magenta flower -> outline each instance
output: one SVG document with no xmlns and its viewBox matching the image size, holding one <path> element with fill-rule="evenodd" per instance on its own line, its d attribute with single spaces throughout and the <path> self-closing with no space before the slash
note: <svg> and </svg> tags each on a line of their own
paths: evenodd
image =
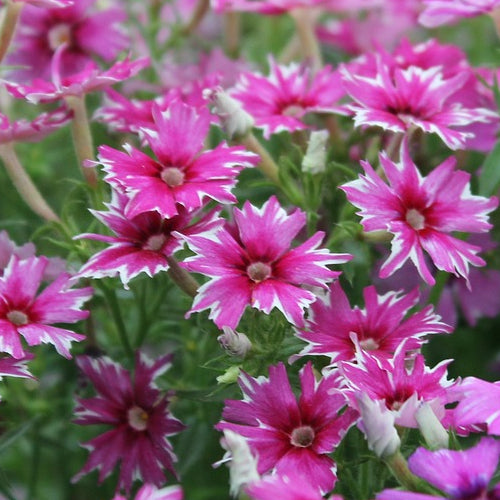
<svg viewBox="0 0 500 500">
<path fill-rule="evenodd" d="M 463 18 L 467 18 L 491 13 L 495 9 L 500 6 L 500 0 L 423 0 L 424 9 L 419 18 L 419 22 L 425 26 L 431 28 L 450 23 L 456 22 Z"/>
<path fill-rule="evenodd" d="M 325 5 L 332 2 L 332 0 L 211 0 L 212 5 L 216 12 L 239 11 L 257 12 L 263 14 L 273 15 L 282 14 L 293 9 L 300 8 L 305 8 Z"/>
<path fill-rule="evenodd" d="M 290 215 L 280 206 L 278 201 L 273 195 L 260 210 L 246 202 L 241 210 L 234 209 L 235 227 L 226 227 L 203 235 L 187 237 L 188 246 L 198 255 L 186 259 L 182 265 L 192 271 L 198 272 L 214 278 L 200 287 L 189 314 L 207 309 L 211 310 L 210 317 L 219 327 L 228 326 L 235 329 L 248 304 L 268 314 L 275 307 L 281 311 L 290 323 L 303 326 L 303 309 L 317 299 L 313 292 L 303 289 L 302 285 L 326 288 L 326 283 L 341 274 L 328 269 L 326 265 L 344 263 L 352 257 L 347 254 L 330 254 L 327 249 L 318 248 L 325 234 L 319 231 L 297 248 L 290 249 L 291 242 L 307 222 L 305 213 L 296 208 Z"/>
<path fill-rule="evenodd" d="M 477 107 L 470 109 L 464 107 L 451 96 L 461 89 L 469 78 L 469 72 L 461 72 L 450 78 L 444 78 L 441 67 L 433 67 L 425 70 L 412 65 L 406 69 L 391 68 L 379 60 L 377 74 L 373 77 L 354 74 L 345 66 L 341 69 L 344 89 L 355 102 L 347 107 L 354 115 L 355 126 L 378 126 L 394 132 L 406 133 L 410 128 L 418 128 L 428 133 L 436 133 L 450 149 L 462 148 L 468 138 L 473 137 L 473 133 L 455 129 L 468 125 L 472 122 L 488 122 L 497 118 L 498 114 L 490 109 Z"/>
<path fill-rule="evenodd" d="M 137 493 L 133 500 L 183 500 L 183 492 L 180 486 L 172 486 L 160 489 L 157 489 L 154 485 L 148 484 L 143 485 Z M 118 494 L 114 496 L 112 500 L 126 500 L 126 498 Z"/>
<path fill-rule="evenodd" d="M 448 365 L 451 361 L 443 361 L 433 369 L 426 367 L 424 357 L 420 354 L 415 354 L 407 357 L 408 350 L 404 341 L 398 348 L 392 360 L 381 362 L 381 360 L 366 351 L 359 350 L 356 362 L 340 362 L 339 367 L 340 371 L 344 377 L 347 387 L 344 392 L 349 397 L 351 405 L 357 409 L 359 404 L 356 396 L 365 392 L 373 401 L 383 401 L 386 407 L 394 413 L 396 425 L 416 428 L 415 412 L 422 401 L 426 401 L 430 406 L 440 421 L 446 418 L 445 406 L 449 401 L 448 391 L 452 383 L 446 379 Z"/>
<path fill-rule="evenodd" d="M 39 7 L 47 8 L 68 7 L 74 4 L 75 0 L 10 0 L 11 2 L 16 3 L 22 3 Z M 2 5 L 6 3 L 6 1 L 2 1 L 1 4 Z"/>
<path fill-rule="evenodd" d="M 130 373 L 107 357 L 97 358 L 83 356 L 77 357 L 77 364 L 94 385 L 98 395 L 88 399 L 78 399 L 75 423 L 82 425 L 102 424 L 112 426 L 110 430 L 83 444 L 90 452 L 89 458 L 81 471 L 75 476 L 74 481 L 78 481 L 84 475 L 95 469 L 99 469 L 99 483 L 109 476 L 116 465 L 120 464 L 118 488 L 130 491 L 133 480 L 137 478 L 157 486 L 162 486 L 166 480 L 162 469 L 166 469 L 175 475 L 173 464 L 176 458 L 168 437 L 183 430 L 184 425 L 171 414 L 169 408 L 169 394 L 162 394 L 154 382 L 156 378 L 169 369 L 171 365 L 171 355 L 165 355 L 154 361 L 150 360 L 142 353 L 137 353 L 134 378 Z"/>
<path fill-rule="evenodd" d="M 26 354 L 22 346 L 19 335 L 23 336 L 30 346 L 45 343 L 49 343 L 54 345 L 59 354 L 71 359 L 69 351 L 71 342 L 83 340 L 84 336 L 62 328 L 50 326 L 54 323 L 74 323 L 87 317 L 89 312 L 80 310 L 82 304 L 92 296 L 92 291 L 90 287 L 78 289 L 70 289 L 69 274 L 61 274 L 55 281 L 50 284 L 37 296 L 37 291 L 41 284 L 44 273 L 49 263 L 48 259 L 44 257 L 31 257 L 21 260 L 13 256 L 0 280 L 0 351 L 8 353 L 17 359 L 23 358 Z"/>
<path fill-rule="evenodd" d="M 236 175 L 245 167 L 252 167 L 259 158 L 241 147 L 229 147 L 224 143 L 213 150 L 203 151 L 203 143 L 208 133 L 210 122 L 210 115 L 207 109 L 197 109 L 175 100 L 164 113 L 157 107 L 152 108 L 156 129 L 141 129 L 141 133 L 158 159 L 154 159 L 131 146 L 126 144 L 124 153 L 107 146 L 100 146 L 99 160 L 107 174 L 105 179 L 113 185 L 125 190 L 131 199 L 124 214 L 130 219 L 145 211 L 158 211 L 165 219 L 179 214 L 179 205 L 189 210 L 201 207 L 206 196 L 221 203 L 233 203 L 237 200 L 231 192 L 236 183 Z"/>
<path fill-rule="evenodd" d="M 365 231 L 387 231 L 393 234 L 391 254 L 380 270 L 380 278 L 386 278 L 399 268 L 409 259 L 414 263 L 423 279 L 431 286 L 436 282 L 425 261 L 423 250 L 428 253 L 437 268 L 468 279 L 469 265 L 484 266 L 484 260 L 477 255 L 481 248 L 449 235 L 452 231 L 469 232 L 486 232 L 491 228 L 486 215 L 497 207 L 498 201 L 496 197 L 486 198 L 470 194 L 469 182 L 470 175 L 462 171 L 454 171 L 456 160 L 452 156 L 437 167 L 426 177 L 422 177 L 409 154 L 408 144 L 404 141 L 401 150 L 401 161 L 397 164 L 390 160 L 385 152 L 380 155 L 381 166 L 388 180 L 389 186 L 378 176 L 368 162 L 361 162 L 366 174 L 342 186 L 350 202 L 361 209 L 362 223 Z"/>
<path fill-rule="evenodd" d="M 271 475 L 265 476 L 259 481 L 254 482 L 245 488 L 245 493 L 253 500 L 323 500 L 323 497 L 316 487 L 312 485 L 309 481 L 302 477 L 298 469 L 292 476 Z M 341 500 L 341 497 L 329 497 L 329 500 Z"/>
<path fill-rule="evenodd" d="M 255 126 L 264 130 L 264 137 L 268 138 L 273 134 L 286 130 L 290 132 L 308 128 L 302 119 L 307 113 L 316 112 L 331 112 L 340 110 L 335 104 L 345 93 L 342 88 L 339 74 L 327 66 L 314 76 L 307 66 L 294 63 L 287 66 L 278 65 L 274 60 L 269 58 L 270 75 L 266 77 L 258 73 L 242 73 L 240 79 L 234 90 L 230 92 L 231 96 L 240 101 L 245 109 L 255 120 Z"/>
<path fill-rule="evenodd" d="M 114 232 L 117 236 L 108 236 L 97 234 L 81 234 L 76 238 L 87 238 L 109 243 L 109 247 L 93 255 L 89 261 L 82 267 L 77 276 L 97 278 L 119 276 L 123 284 L 127 287 L 129 281 L 140 273 L 144 272 L 151 277 L 161 271 L 169 270 L 168 258 L 183 246 L 182 237 L 194 235 L 211 229 L 221 224 L 216 211 L 202 217 L 193 224 L 193 220 L 197 214 L 189 213 L 181 206 L 178 215 L 166 220 L 156 211 L 144 212 L 132 218 L 125 217 L 125 208 L 129 200 L 127 196 L 114 190 L 112 202 L 108 205 L 109 211 L 91 211 L 97 218 Z"/>
<path fill-rule="evenodd" d="M 406 349 L 418 349 L 425 341 L 422 337 L 429 334 L 450 332 L 452 328 L 441 322 L 439 316 L 433 313 L 433 307 L 430 306 L 405 318 L 409 310 L 417 304 L 419 297 L 417 289 L 406 295 L 401 292 L 390 292 L 384 295 L 378 295 L 373 285 L 364 289 L 365 309 L 351 308 L 347 297 L 337 281 L 330 286 L 330 293 L 322 300 L 318 300 L 312 304 L 306 330 L 299 331 L 298 336 L 309 344 L 299 355 L 328 355 L 331 359 L 331 363 L 355 358 L 357 348 L 361 348 L 382 359 L 389 359 L 403 340 L 407 339 Z"/>
<path fill-rule="evenodd" d="M 29 371 L 26 365 L 27 361 L 29 361 L 35 357 L 32 354 L 28 353 L 25 357 L 18 359 L 10 357 L 0 357 L 0 378 L 7 376 L 11 377 L 22 378 L 29 378 L 33 379 L 35 378 Z"/>
<path fill-rule="evenodd" d="M 470 499 L 475 500 L 484 499 L 497 500 L 500 496 L 500 485 L 498 484 L 489 490 L 489 484 L 496 471 L 500 456 L 500 443 L 491 438 L 483 438 L 477 445 L 467 450 L 458 451 L 445 449 L 431 451 L 421 447 L 409 458 L 408 463 L 410 471 L 446 494 L 449 499 L 456 500 Z M 377 500 L 435 500 L 442 497 L 396 490 L 385 490 L 377 496 Z"/>
<path fill-rule="evenodd" d="M 78 0 L 69 6 L 43 10 L 30 5 L 24 7 L 15 40 L 16 48 L 7 60 L 8 64 L 24 67 L 13 72 L 16 79 L 25 81 L 35 78 L 48 79 L 51 72 L 51 60 L 56 51 L 65 43 L 68 47 L 62 56 L 61 73 L 63 77 L 80 72 L 96 57 L 108 62 L 115 60 L 119 52 L 127 48 L 128 39 L 118 24 L 125 20 L 125 13 L 122 9 L 114 8 L 99 10 L 95 8 L 96 0 Z"/>
<path fill-rule="evenodd" d="M 338 388 L 334 377 L 322 378 L 319 383 L 315 379 L 312 366 L 309 362 L 300 372 L 300 379 L 302 392 L 298 402 L 292 391 L 284 364 L 269 367 L 269 378 L 260 377 L 256 379 L 243 372 L 240 378 L 239 383 L 244 395 L 244 400 L 226 400 L 223 412 L 223 420 L 215 427 L 220 430 L 231 430 L 247 438 L 252 451 L 258 458 L 258 472 L 262 474 L 273 470 L 280 476 L 296 476 L 297 472 L 323 492 L 331 490 L 336 482 L 335 462 L 328 456 L 340 442 L 343 436 L 355 421 L 358 415 L 355 411 L 348 409 L 341 414 L 338 412 L 346 405 L 346 400 L 336 389 Z"/>
</svg>

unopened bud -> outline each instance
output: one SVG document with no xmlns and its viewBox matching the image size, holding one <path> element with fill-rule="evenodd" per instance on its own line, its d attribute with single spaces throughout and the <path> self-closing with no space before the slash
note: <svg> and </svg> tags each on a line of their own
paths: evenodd
<svg viewBox="0 0 500 500">
<path fill-rule="evenodd" d="M 231 366 L 225 371 L 223 375 L 216 377 L 216 380 L 218 384 L 228 384 L 235 383 L 238 379 L 239 374 L 241 369 L 237 366 Z"/>
<path fill-rule="evenodd" d="M 250 350 L 252 346 L 250 341 L 247 336 L 243 333 L 238 332 L 226 326 L 225 325 L 222 329 L 224 333 L 216 338 L 222 347 L 231 355 L 240 357 L 244 358 Z"/>
<path fill-rule="evenodd" d="M 428 403 L 424 401 L 420 403 L 420 404 L 415 413 L 415 418 L 421 433 L 423 436 L 429 448 L 435 450 L 449 447 L 449 436 L 447 432 Z"/>
<path fill-rule="evenodd" d="M 214 105 L 213 112 L 220 117 L 223 129 L 230 138 L 245 136 L 252 128 L 254 124 L 254 118 L 243 109 L 241 104 L 220 87 L 213 89 L 206 89 L 204 93 L 204 98 L 211 100 Z"/>
<path fill-rule="evenodd" d="M 328 130 L 320 130 L 311 132 L 306 153 L 302 161 L 302 171 L 311 174 L 318 174 L 324 172 L 326 168 L 327 151 L 326 146 L 329 136 Z"/>
<path fill-rule="evenodd" d="M 356 397 L 360 414 L 361 414 L 362 420 L 359 425 L 364 433 L 367 440 L 369 449 L 373 451 L 379 458 L 386 458 L 394 455 L 400 449 L 400 438 L 394 426 L 395 417 L 393 413 L 387 409 L 383 401 L 377 400 L 373 400 L 365 393 L 359 393 Z"/>
</svg>

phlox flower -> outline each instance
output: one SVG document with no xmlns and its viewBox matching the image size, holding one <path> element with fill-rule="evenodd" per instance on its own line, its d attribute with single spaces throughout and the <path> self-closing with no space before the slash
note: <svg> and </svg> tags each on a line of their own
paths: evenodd
<svg viewBox="0 0 500 500">
<path fill-rule="evenodd" d="M 418 448 L 408 461 L 410 471 L 443 492 L 447 498 L 454 500 L 468 499 L 473 500 L 487 499 L 496 500 L 500 497 L 500 485 L 496 484 L 493 488 L 489 489 L 489 484 L 496 471 L 500 456 L 500 443 L 491 438 L 483 438 L 477 445 L 469 449 L 459 451 L 444 449 L 433 451 L 422 448 Z M 397 490 L 385 490 L 376 496 L 377 500 L 435 500 L 443 497 Z"/>
<path fill-rule="evenodd" d="M 12 72 L 14 79 L 26 81 L 35 78 L 46 79 L 50 77 L 52 57 L 63 44 L 68 46 L 62 55 L 61 72 L 63 78 L 82 71 L 88 63 L 97 57 L 109 63 L 115 59 L 119 52 L 127 48 L 128 39 L 119 25 L 126 18 L 124 10 L 117 8 L 98 10 L 96 6 L 96 0 L 78 0 L 65 7 L 43 9 L 30 5 L 24 7 L 14 42 L 16 48 L 8 58 L 6 63 L 23 67 Z"/>
<path fill-rule="evenodd" d="M 423 336 L 434 333 L 446 333 L 451 331 L 451 327 L 441 322 L 439 316 L 434 314 L 432 305 L 409 316 L 407 312 L 417 304 L 419 297 L 418 289 L 414 289 L 411 293 L 394 292 L 378 295 L 373 285 L 364 289 L 365 309 L 351 308 L 347 297 L 339 283 L 330 284 L 330 293 L 312 304 L 306 326 L 306 330 L 299 331 L 297 335 L 309 344 L 299 355 L 328 355 L 331 359 L 331 363 L 355 358 L 357 348 L 361 348 L 382 359 L 389 359 L 403 340 L 407 339 L 406 349 L 419 349 L 424 342 Z"/>
<path fill-rule="evenodd" d="M 197 234 L 210 229 L 221 223 L 216 217 L 217 211 L 203 216 L 193 224 L 193 220 L 197 214 L 189 212 L 180 206 L 178 214 L 169 219 L 165 219 L 156 211 L 144 212 L 130 218 L 125 215 L 125 210 L 129 199 L 125 194 L 114 191 L 111 203 L 107 204 L 108 211 L 91 211 L 95 217 L 112 230 L 116 236 L 109 236 L 85 233 L 77 236 L 77 238 L 86 238 L 106 242 L 109 246 L 93 255 L 90 259 L 80 270 L 77 276 L 97 278 L 119 276 L 122 282 L 126 287 L 131 279 L 143 272 L 151 277 L 161 271 L 169 270 L 168 258 L 183 246 L 182 237 Z"/>
<path fill-rule="evenodd" d="M 24 357 L 19 359 L 13 358 L 8 356 L 0 357 L 0 379 L 6 376 L 10 377 L 23 378 L 29 378 L 34 379 L 35 377 L 30 373 L 26 364 L 29 361 L 35 357 L 29 353 Z"/>
<path fill-rule="evenodd" d="M 398 164 L 390 160 L 385 152 L 380 155 L 381 166 L 388 180 L 389 186 L 378 176 L 368 162 L 361 162 L 366 174 L 359 179 L 341 186 L 350 202 L 361 209 L 362 223 L 365 231 L 387 231 L 394 235 L 390 256 L 380 269 L 380 278 L 387 278 L 409 259 L 413 262 L 422 278 L 429 284 L 433 285 L 435 281 L 425 261 L 423 250 L 428 253 L 437 268 L 468 279 L 469 265 L 482 266 L 486 263 L 477 254 L 481 248 L 451 236 L 452 231 L 469 232 L 486 232 L 491 228 L 487 214 L 497 207 L 498 201 L 495 197 L 487 198 L 471 195 L 469 183 L 470 175 L 462 171 L 453 171 L 457 161 L 452 156 L 438 166 L 426 177 L 422 176 L 410 157 L 408 143 L 404 141 L 401 150 L 401 159 Z"/>
<path fill-rule="evenodd" d="M 346 387 L 343 391 L 349 399 L 352 406 L 357 409 L 359 404 L 357 397 L 361 393 L 366 393 L 373 401 L 383 401 L 386 407 L 394 413 L 396 425 L 406 427 L 417 428 L 415 413 L 421 401 L 426 401 L 440 421 L 448 418 L 445 411 L 445 406 L 449 401 L 449 389 L 453 382 L 446 380 L 447 368 L 451 361 L 443 361 L 432 369 L 426 367 L 424 357 L 420 354 L 415 354 L 407 357 L 406 343 L 402 342 L 391 361 L 383 361 L 366 351 L 359 350 L 356 362 L 349 362 L 343 361 L 339 363 L 339 369 L 345 380 Z"/>
<path fill-rule="evenodd" d="M 202 206 L 206 196 L 221 203 L 233 203 L 237 200 L 231 192 L 236 183 L 235 177 L 243 168 L 252 166 L 257 163 L 258 157 L 241 147 L 228 147 L 224 142 L 212 150 L 203 151 L 203 143 L 208 133 L 210 122 L 210 114 L 207 108 L 197 109 L 175 100 L 164 113 L 157 107 L 153 107 L 154 129 L 141 129 L 141 134 L 152 150 L 157 159 L 152 158 L 139 150 L 129 145 L 125 146 L 125 153 L 106 146 L 99 147 L 99 160 L 107 174 L 105 180 L 114 186 L 125 190 L 130 197 L 125 213 L 130 219 L 145 211 L 157 211 L 163 218 L 169 218 L 178 214 L 180 205 L 189 210 Z"/>
<path fill-rule="evenodd" d="M 298 247 L 290 249 L 291 242 L 306 223 L 306 214 L 298 209 L 289 214 L 281 207 L 274 195 L 259 209 L 246 202 L 241 210 L 234 209 L 234 227 L 227 226 L 206 234 L 186 237 L 187 244 L 197 254 L 181 263 L 187 269 L 213 277 L 210 281 L 200 287 L 189 314 L 207 309 L 211 310 L 210 317 L 219 327 L 228 326 L 235 329 L 248 304 L 268 314 L 275 306 L 283 313 L 289 322 L 299 326 L 303 326 L 303 309 L 316 300 L 316 296 L 302 285 L 326 288 L 326 284 L 341 273 L 327 269 L 327 265 L 347 262 L 352 256 L 345 254 L 330 254 L 327 249 L 318 248 L 325 234 L 319 231 Z"/>
<path fill-rule="evenodd" d="M 180 486 L 176 485 L 158 489 L 154 485 L 146 484 L 141 487 L 134 498 L 134 500 L 183 500 L 183 492 Z M 119 494 L 114 496 L 112 500 L 126 500 L 126 498 Z"/>
<path fill-rule="evenodd" d="M 500 0 L 423 0 L 424 9 L 420 15 L 419 22 L 426 27 L 431 28 L 450 23 L 456 22 L 463 18 L 475 17 L 484 14 L 488 14 L 500 6 Z"/>
<path fill-rule="evenodd" d="M 339 74 L 327 66 L 314 75 L 307 66 L 292 63 L 287 66 L 277 64 L 274 60 L 269 58 L 270 73 L 267 77 L 258 73 L 246 72 L 241 74 L 237 85 L 230 91 L 230 95 L 242 103 L 243 107 L 255 120 L 255 126 L 264 130 L 264 137 L 268 138 L 273 134 L 283 131 L 291 132 L 308 128 L 302 119 L 307 113 L 316 112 L 331 112 L 339 109 L 335 104 L 345 93 L 342 88 Z"/>
<path fill-rule="evenodd" d="M 31 5 L 38 7 L 49 8 L 68 7 L 74 4 L 75 0 L 8 0 L 14 3 L 21 3 Z M 0 5 L 4 5 L 7 0 L 3 0 Z"/>
<path fill-rule="evenodd" d="M 72 341 L 80 341 L 85 337 L 63 328 L 50 326 L 54 323 L 74 323 L 87 317 L 89 312 L 80 310 L 82 304 L 92 296 L 92 289 L 88 287 L 79 289 L 70 289 L 70 275 L 62 274 L 45 288 L 37 295 L 45 271 L 49 263 L 48 259 L 44 257 L 29 257 L 22 260 L 15 256 L 11 259 L 0 280 L 0 351 L 5 352 L 18 359 L 22 358 L 26 355 L 20 340 L 20 334 L 30 346 L 45 343 L 49 343 L 54 345 L 59 354 L 70 358 L 69 348 Z"/>
<path fill-rule="evenodd" d="M 345 90 L 356 103 L 346 106 L 353 113 L 355 126 L 378 126 L 393 132 L 405 133 L 411 128 L 420 129 L 427 133 L 436 133 L 450 149 L 463 148 L 467 139 L 473 137 L 473 133 L 455 129 L 468 125 L 472 122 L 488 122 L 497 118 L 498 114 L 490 109 L 478 107 L 466 108 L 451 97 L 464 86 L 470 76 L 468 72 L 461 72 L 450 78 L 445 78 L 440 66 L 424 69 L 411 65 L 407 69 L 391 68 L 379 59 L 377 73 L 374 77 L 353 74 L 346 65 L 340 69 Z"/>
<path fill-rule="evenodd" d="M 161 486 L 165 483 L 164 468 L 175 475 L 174 464 L 176 458 L 168 437 L 183 430 L 184 425 L 171 414 L 169 408 L 169 394 L 163 394 L 155 384 L 155 379 L 171 367 L 171 355 L 165 355 L 153 361 L 142 353 L 137 353 L 134 376 L 107 357 L 95 358 L 81 356 L 77 358 L 77 364 L 94 386 L 98 395 L 89 399 L 78 398 L 77 402 L 75 423 L 82 425 L 105 424 L 112 428 L 82 445 L 90 451 L 89 458 L 81 471 L 75 476 L 74 481 L 78 481 L 81 477 L 94 469 L 98 469 L 100 482 L 110 475 L 113 469 L 120 463 L 120 469 L 117 489 L 123 489 L 129 492 L 134 479 L 138 478 L 155 486 Z"/>
<path fill-rule="evenodd" d="M 226 400 L 223 412 L 223 420 L 216 427 L 220 430 L 231 430 L 245 437 L 253 453 L 258 459 L 258 472 L 262 474 L 273 470 L 280 476 L 296 476 L 297 471 L 313 485 L 323 492 L 331 490 L 336 482 L 335 462 L 328 456 L 340 442 L 343 436 L 357 418 L 357 412 L 349 409 L 339 414 L 346 402 L 345 398 L 337 391 L 335 377 L 328 377 L 316 382 L 311 363 L 307 364 L 300 372 L 301 395 L 298 401 L 292 391 L 284 364 L 269 367 L 269 378 L 262 377 L 254 378 L 245 373 L 241 374 L 239 383 L 244 395 L 244 400 Z"/>
</svg>

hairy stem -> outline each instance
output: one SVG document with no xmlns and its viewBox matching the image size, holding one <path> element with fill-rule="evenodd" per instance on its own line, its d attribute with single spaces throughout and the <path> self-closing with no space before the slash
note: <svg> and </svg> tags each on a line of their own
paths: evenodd
<svg viewBox="0 0 500 500">
<path fill-rule="evenodd" d="M 7 52 L 16 29 L 16 28 L 24 3 L 20 2 L 13 2 L 8 0 L 5 7 L 5 13 L 2 25 L 0 29 L 0 62 L 3 60 Z"/>
<path fill-rule="evenodd" d="M 180 267 L 178 263 L 173 256 L 169 256 L 171 257 L 167 257 L 167 261 L 170 267 L 168 273 L 171 279 L 187 294 L 192 297 L 196 296 L 199 287 L 199 283 L 184 269 Z"/>
<path fill-rule="evenodd" d="M 294 20 L 297 34 L 300 41 L 304 57 L 306 59 L 310 62 L 312 69 L 314 73 L 318 72 L 323 66 L 323 61 L 320 46 L 316 34 L 315 29 L 316 13 L 309 8 L 298 8 L 291 11 L 291 15 Z"/>
<path fill-rule="evenodd" d="M 240 142 L 249 150 L 259 155 L 261 160 L 257 166 L 264 174 L 267 177 L 274 183 L 278 185 L 280 184 L 279 175 L 279 167 L 268 152 L 255 137 L 252 132 L 250 132 L 240 139 Z"/>
</svg>

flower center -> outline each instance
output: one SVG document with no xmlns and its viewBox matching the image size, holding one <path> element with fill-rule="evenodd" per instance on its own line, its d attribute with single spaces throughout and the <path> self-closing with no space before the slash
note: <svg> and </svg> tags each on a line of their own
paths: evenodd
<svg viewBox="0 0 500 500">
<path fill-rule="evenodd" d="M 129 425 L 135 430 L 142 431 L 146 430 L 149 416 L 145 410 L 138 406 L 133 406 L 128 410 L 127 415 Z"/>
<path fill-rule="evenodd" d="M 9 321 L 15 325 L 20 326 L 25 325 L 29 322 L 29 318 L 28 317 L 24 312 L 16 310 L 15 310 L 8 312 L 6 316 Z"/>
<path fill-rule="evenodd" d="M 270 277 L 271 273 L 271 267 L 267 264 L 260 262 L 256 262 L 251 264 L 247 267 L 247 274 L 253 281 L 258 283 Z"/>
<path fill-rule="evenodd" d="M 420 230 L 424 229 L 425 225 L 425 218 L 418 210 L 411 208 L 413 209 L 408 209 L 406 213 L 406 222 L 416 230 Z"/>
<path fill-rule="evenodd" d="M 143 247 L 144 250 L 149 250 L 155 252 L 157 252 L 161 250 L 167 238 L 164 234 L 158 234 L 149 237 L 146 243 Z"/>
<path fill-rule="evenodd" d="M 161 178 L 168 186 L 173 187 L 178 186 L 183 184 L 185 176 L 182 170 L 176 167 L 166 167 L 161 173 Z"/>
<path fill-rule="evenodd" d="M 290 442 L 293 446 L 305 448 L 310 446 L 313 442 L 315 437 L 315 433 L 312 427 L 306 425 L 294 429 L 291 435 Z"/>
<path fill-rule="evenodd" d="M 58 49 L 62 45 L 66 42 L 69 46 L 72 40 L 71 31 L 70 25 L 63 23 L 56 25 L 49 30 L 47 37 L 50 48 L 54 51 Z"/>
<path fill-rule="evenodd" d="M 304 109 L 301 105 L 297 104 L 291 104 L 283 109 L 281 114 L 285 116 L 297 117 L 298 116 L 302 115 L 304 111 Z"/>
<path fill-rule="evenodd" d="M 360 340 L 359 344 L 363 350 L 368 351 L 373 351 L 378 349 L 379 348 L 379 344 L 372 338 L 366 338 L 368 339 Z"/>
</svg>

